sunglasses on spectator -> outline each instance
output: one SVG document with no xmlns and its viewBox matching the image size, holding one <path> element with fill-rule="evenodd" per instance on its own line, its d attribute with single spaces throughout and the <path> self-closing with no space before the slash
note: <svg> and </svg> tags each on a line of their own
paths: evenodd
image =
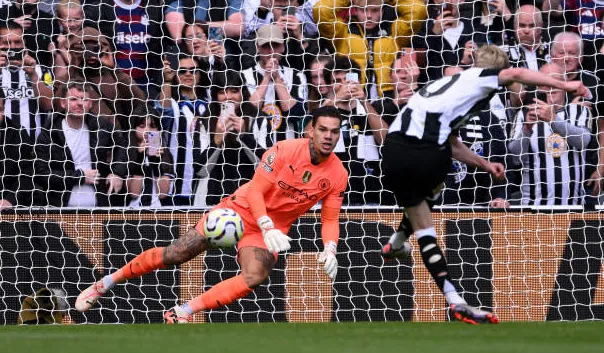
<svg viewBox="0 0 604 353">
<path fill-rule="evenodd" d="M 184 75 L 188 73 L 190 73 L 194 75 L 200 72 L 200 70 L 196 67 L 181 67 L 177 71 L 179 75 Z"/>
</svg>

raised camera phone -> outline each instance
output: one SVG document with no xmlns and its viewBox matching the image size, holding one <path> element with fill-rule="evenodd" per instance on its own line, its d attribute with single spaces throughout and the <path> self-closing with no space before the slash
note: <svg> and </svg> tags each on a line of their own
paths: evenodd
<svg viewBox="0 0 604 353">
<path fill-rule="evenodd" d="M 156 131 L 148 131 L 147 134 L 148 149 L 147 151 L 150 156 L 157 156 L 158 152 L 161 147 L 161 136 L 160 132 Z"/>
<path fill-rule="evenodd" d="M 9 61 L 23 61 L 24 51 L 23 49 L 19 49 L 15 50 L 10 49 L 6 51 L 6 55 Z"/>
<path fill-rule="evenodd" d="M 284 14 L 287 16 L 295 16 L 297 12 L 297 8 L 294 6 L 288 6 Z"/>
<path fill-rule="evenodd" d="M 224 123 L 229 116 L 235 114 L 235 107 L 234 103 L 230 102 L 222 102 L 221 105 L 220 120 Z"/>
<path fill-rule="evenodd" d="M 209 27 L 208 32 L 208 40 L 220 42 L 224 39 L 224 33 L 221 27 Z"/>
<path fill-rule="evenodd" d="M 352 72 L 348 72 L 346 75 L 345 79 L 348 83 L 349 82 L 359 83 L 359 77 L 358 73 Z"/>
<path fill-rule="evenodd" d="M 179 50 L 177 46 L 172 46 L 168 48 L 164 55 L 166 59 L 169 63 L 171 69 L 174 70 L 178 70 L 179 68 Z"/>
</svg>

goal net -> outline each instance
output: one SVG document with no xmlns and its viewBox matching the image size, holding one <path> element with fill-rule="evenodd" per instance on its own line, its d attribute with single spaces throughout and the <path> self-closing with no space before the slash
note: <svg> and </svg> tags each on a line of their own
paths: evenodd
<svg viewBox="0 0 604 353">
<path fill-rule="evenodd" d="M 74 310 L 75 297 L 85 288 L 152 247 L 166 246 L 193 227 L 206 211 L 252 178 L 263 153 L 279 141 L 312 136 L 312 111 L 323 106 L 335 106 L 344 119 L 334 151 L 350 174 L 340 219 L 337 277 L 332 282 L 316 259 L 322 249 L 320 203 L 292 225 L 292 250 L 280 255 L 268 280 L 246 297 L 227 306 L 195 315 L 194 322 L 450 321 L 445 299 L 423 265 L 415 238 L 411 258 L 386 262 L 379 253 L 404 216 L 392 193 L 383 184 L 381 147 L 386 135 L 412 96 L 432 81 L 468 70 L 477 60 L 476 51 L 487 44 L 498 47 L 511 66 L 540 71 L 559 81 L 581 81 L 589 90 L 589 97 L 575 97 L 558 90 L 525 85 L 502 87 L 476 112 L 465 116 L 467 124 L 454 130 L 456 135 L 473 152 L 506 168 L 505 180 L 494 180 L 489 174 L 454 159 L 432 214 L 456 289 L 470 305 L 494 312 L 504 321 L 591 320 L 604 318 L 604 286 L 601 279 L 603 253 L 601 228 L 598 126 L 602 102 L 602 11 L 595 2 L 556 1 L 368 0 L 157 0 L 25 1 L 0 6 L 0 161 L 0 323 L 160 323 L 166 310 L 197 296 L 240 271 L 235 249 L 213 249 L 182 265 L 159 270 L 115 287 L 85 314 Z M 285 185 L 292 197 L 303 197 L 311 173 L 304 172 L 298 185 Z M 442 106 L 453 106 L 444 94 Z"/>
</svg>

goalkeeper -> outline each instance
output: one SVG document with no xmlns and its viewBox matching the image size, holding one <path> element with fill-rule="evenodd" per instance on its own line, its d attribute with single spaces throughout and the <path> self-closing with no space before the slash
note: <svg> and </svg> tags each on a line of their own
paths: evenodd
<svg viewBox="0 0 604 353">
<path fill-rule="evenodd" d="M 264 154 L 252 180 L 238 189 L 233 195 L 222 200 L 215 208 L 229 208 L 238 212 L 244 223 L 244 235 L 238 245 L 238 260 L 241 267 L 241 273 L 216 285 L 207 291 L 183 305 L 173 307 L 163 315 L 167 323 L 186 323 L 190 321 L 191 315 L 200 311 L 214 309 L 231 303 L 250 294 L 254 288 L 266 280 L 276 261 L 277 253 L 289 250 L 291 240 L 286 234 L 294 221 L 322 199 L 321 221 L 324 250 L 319 257 L 328 276 L 333 280 L 337 272 L 336 248 L 339 237 L 339 214 L 347 184 L 348 175 L 341 161 L 333 152 L 339 137 L 342 118 L 334 107 L 322 107 L 313 112 L 310 139 L 286 140 L 278 143 Z M 167 247 L 158 247 L 146 250 L 113 274 L 107 275 L 87 288 L 78 296 L 75 306 L 78 311 L 84 312 L 91 308 L 99 298 L 115 285 L 165 267 L 181 264 L 195 257 L 208 249 L 208 242 L 203 233 L 204 216 L 195 227 Z"/>
</svg>

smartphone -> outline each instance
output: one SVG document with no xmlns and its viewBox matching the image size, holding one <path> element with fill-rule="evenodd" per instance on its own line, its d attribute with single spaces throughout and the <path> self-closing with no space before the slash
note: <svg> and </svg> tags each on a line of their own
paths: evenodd
<svg viewBox="0 0 604 353">
<path fill-rule="evenodd" d="M 284 14 L 284 15 L 289 16 L 295 16 L 297 12 L 297 8 L 294 6 L 288 6 L 286 10 Z"/>
<path fill-rule="evenodd" d="M 346 75 L 345 79 L 348 83 L 349 82 L 359 83 L 359 77 L 358 73 L 352 72 L 348 72 Z"/>
<path fill-rule="evenodd" d="M 221 42 L 224 38 L 224 33 L 221 27 L 209 27 L 208 32 L 208 40 L 213 41 Z"/>
<path fill-rule="evenodd" d="M 148 149 L 147 151 L 149 156 L 156 156 L 158 155 L 158 151 L 161 147 L 161 135 L 159 131 L 151 131 L 147 132 L 147 137 Z"/>
<path fill-rule="evenodd" d="M 235 114 L 235 107 L 234 103 L 230 102 L 222 102 L 221 105 L 220 120 L 224 123 L 228 116 Z"/>
<path fill-rule="evenodd" d="M 497 9 L 496 5 L 492 4 L 493 2 L 493 0 L 486 0 L 488 8 L 490 12 L 495 12 Z"/>
<path fill-rule="evenodd" d="M 175 45 L 170 47 L 169 46 L 164 54 L 169 63 L 172 70 L 178 70 L 179 68 L 179 48 Z"/>
<path fill-rule="evenodd" d="M 23 59 L 24 53 L 24 49 L 22 49 L 14 50 L 10 49 L 6 51 L 6 53 L 7 59 L 10 61 L 22 61 Z"/>
<path fill-rule="evenodd" d="M 447 11 L 451 12 L 453 8 L 453 4 L 444 2 L 444 3 L 441 4 L 441 13 Z"/>
</svg>

